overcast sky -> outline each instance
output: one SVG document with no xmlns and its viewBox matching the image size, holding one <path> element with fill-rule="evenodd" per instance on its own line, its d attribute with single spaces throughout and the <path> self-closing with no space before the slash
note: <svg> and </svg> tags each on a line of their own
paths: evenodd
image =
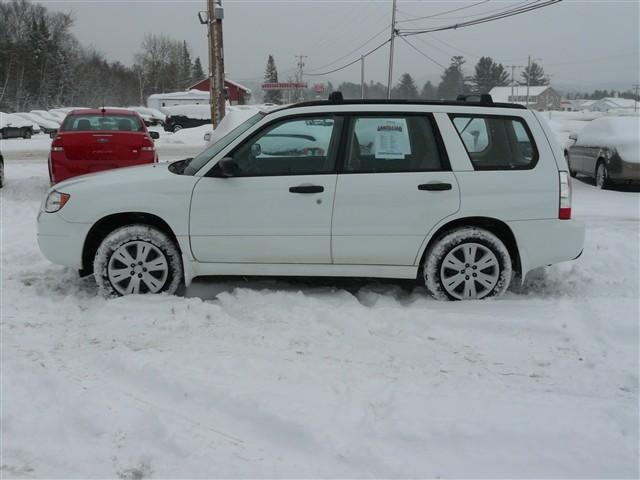
<svg viewBox="0 0 640 480">
<path fill-rule="evenodd" d="M 464 55 L 469 73 L 480 55 L 489 55 L 506 65 L 525 65 L 528 55 L 540 59 L 553 84 L 570 85 L 587 90 L 604 87 L 626 88 L 639 81 L 639 32 L 640 14 L 638 1 L 590 1 L 566 0 L 560 3 L 518 16 L 468 28 L 410 37 L 411 42 L 420 50 L 440 64 L 447 65 L 452 55 Z M 390 22 L 391 0 L 224 0 L 225 69 L 229 78 L 241 81 L 261 79 L 268 54 L 274 54 L 282 81 L 293 72 L 296 54 L 307 55 L 306 70 L 321 72 L 344 65 L 388 38 L 388 26 Z M 206 69 L 207 51 L 206 28 L 198 23 L 197 12 L 206 9 L 206 1 L 108 0 L 57 1 L 42 1 L 49 9 L 73 12 L 75 20 L 74 32 L 83 44 L 93 46 L 109 58 L 129 65 L 146 32 L 164 33 L 174 38 L 187 40 L 195 56 L 200 56 Z M 418 82 L 438 78 L 443 69 L 397 39 L 394 81 L 404 72 L 410 72 Z M 428 27 L 461 22 L 488 12 L 524 2 L 491 0 L 476 6 L 433 18 L 399 24 L 407 28 Z M 425 16 L 473 4 L 479 1 L 460 1 L 398 0 L 398 19 Z M 366 59 L 366 79 L 385 83 L 389 49 L 387 45 Z M 358 63 L 338 73 L 306 80 L 359 81 L 361 68 Z M 361 49 L 349 54 L 378 32 L 382 33 Z"/>
</svg>

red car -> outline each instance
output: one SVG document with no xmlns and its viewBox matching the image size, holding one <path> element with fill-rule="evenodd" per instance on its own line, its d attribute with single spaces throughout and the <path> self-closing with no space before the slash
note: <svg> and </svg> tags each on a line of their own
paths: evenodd
<svg viewBox="0 0 640 480">
<path fill-rule="evenodd" d="M 65 118 L 52 143 L 49 158 L 49 174 L 52 184 L 79 175 L 128 166 L 158 162 L 153 140 L 159 137 L 158 132 L 149 132 L 140 116 L 135 112 L 123 109 L 84 109 L 71 111 Z"/>
</svg>

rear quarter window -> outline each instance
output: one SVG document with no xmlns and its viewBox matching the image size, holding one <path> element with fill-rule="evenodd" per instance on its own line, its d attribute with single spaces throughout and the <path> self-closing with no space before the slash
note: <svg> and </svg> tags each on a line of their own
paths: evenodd
<svg viewBox="0 0 640 480">
<path fill-rule="evenodd" d="M 463 143 L 475 170 L 518 170 L 534 168 L 538 161 L 539 155 L 532 135 L 524 120 L 518 117 L 465 114 L 451 114 L 450 117 Z"/>
<path fill-rule="evenodd" d="M 69 132 L 96 131 L 110 131 L 133 132 L 144 132 L 144 126 L 138 117 L 131 115 L 101 115 L 74 115 L 68 116 L 65 120 L 61 130 Z"/>
</svg>

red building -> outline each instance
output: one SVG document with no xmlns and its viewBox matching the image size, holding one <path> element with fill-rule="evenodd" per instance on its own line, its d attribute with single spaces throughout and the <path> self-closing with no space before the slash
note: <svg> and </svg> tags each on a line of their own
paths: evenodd
<svg viewBox="0 0 640 480">
<path fill-rule="evenodd" d="M 244 86 L 231 80 L 225 79 L 224 83 L 225 85 L 225 94 L 228 101 L 233 105 L 245 105 L 251 95 L 251 90 Z M 209 92 L 210 88 L 210 81 L 208 77 L 189 87 L 189 90 L 193 89 L 202 91 Z"/>
</svg>

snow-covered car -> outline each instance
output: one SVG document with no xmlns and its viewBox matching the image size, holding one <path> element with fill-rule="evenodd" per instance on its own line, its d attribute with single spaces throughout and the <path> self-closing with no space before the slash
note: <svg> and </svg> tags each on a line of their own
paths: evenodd
<svg viewBox="0 0 640 480">
<path fill-rule="evenodd" d="M 136 112 L 142 117 L 144 121 L 147 126 L 155 126 L 157 125 L 164 126 L 166 115 L 158 110 L 152 108 L 137 106 L 131 106 L 126 109 L 132 110 Z"/>
<path fill-rule="evenodd" d="M 181 105 L 164 108 L 166 115 L 164 126 L 164 130 L 170 132 L 176 132 L 184 128 L 192 128 L 211 123 L 211 107 L 207 104 L 193 104 L 191 105 Z"/>
<path fill-rule="evenodd" d="M 14 114 L 39 126 L 40 131 L 44 132 L 46 134 L 51 134 L 57 132 L 58 128 L 61 127 L 59 123 L 52 120 L 47 120 L 41 117 L 34 113 L 20 112 Z"/>
<path fill-rule="evenodd" d="M 0 139 L 17 138 L 29 139 L 35 132 L 33 122 L 13 114 L 4 113 L 0 112 Z"/>
<path fill-rule="evenodd" d="M 573 176 L 580 174 L 594 178 L 597 186 L 603 188 L 618 184 L 640 184 L 640 117 L 635 116 L 600 117 L 588 123 L 579 134 L 571 134 L 576 142 L 568 148 L 568 163 L 570 171 Z"/>
<path fill-rule="evenodd" d="M 194 158 L 81 177 L 59 184 L 48 191 L 38 217 L 38 243 L 49 260 L 94 275 L 101 291 L 111 295 L 173 292 L 196 277 L 214 275 L 331 276 L 419 279 L 436 299 L 480 299 L 499 295 L 533 269 L 579 257 L 584 245 L 584 224 L 571 218 L 571 187 L 567 164 L 547 124 L 533 112 L 518 105 L 487 102 L 344 101 L 333 93 L 333 100 L 298 104 L 253 115 Z"/>
<path fill-rule="evenodd" d="M 53 114 L 48 111 L 44 110 L 33 110 L 28 113 L 34 114 L 43 119 L 57 123 L 59 125 L 63 121 L 66 114 Z"/>
</svg>

